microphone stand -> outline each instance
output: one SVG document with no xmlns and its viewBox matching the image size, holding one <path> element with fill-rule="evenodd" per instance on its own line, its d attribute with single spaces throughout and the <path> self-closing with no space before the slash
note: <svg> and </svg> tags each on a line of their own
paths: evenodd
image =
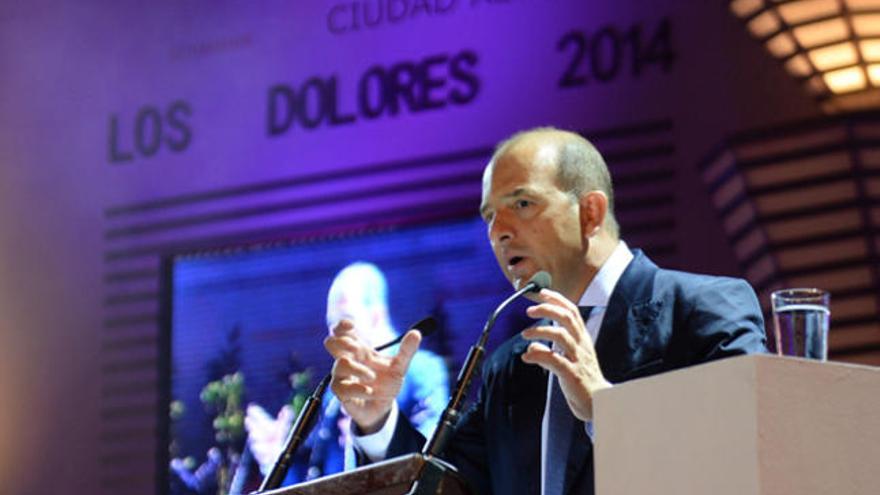
<svg viewBox="0 0 880 495">
<path fill-rule="evenodd" d="M 331 374 L 326 374 L 307 400 L 300 412 L 285 442 L 285 447 L 273 466 L 272 470 L 264 479 L 256 493 L 260 493 L 280 487 L 293 461 L 294 454 L 313 426 L 322 402 L 322 398 L 330 382 Z"/>
<path fill-rule="evenodd" d="M 437 457 L 445 448 L 454 430 L 460 419 L 462 406 L 469 390 L 472 379 L 481 359 L 485 353 L 485 347 L 489 333 L 501 311 L 514 300 L 527 292 L 538 291 L 543 288 L 549 286 L 549 282 L 543 279 L 537 280 L 537 275 L 525 286 L 504 300 L 490 316 L 485 325 L 477 343 L 470 348 L 466 360 L 459 373 L 454 391 L 435 431 L 422 450 L 422 454 L 425 458 L 425 465 L 408 495 L 435 495 L 445 472 L 454 468 Z"/>
</svg>

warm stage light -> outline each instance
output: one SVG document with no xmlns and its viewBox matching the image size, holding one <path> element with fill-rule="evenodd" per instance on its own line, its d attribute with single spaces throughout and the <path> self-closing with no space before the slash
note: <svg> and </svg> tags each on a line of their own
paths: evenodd
<svg viewBox="0 0 880 495">
<path fill-rule="evenodd" d="M 827 85 L 834 93 L 841 94 L 861 90 L 866 86 L 865 75 L 861 68 L 852 67 L 825 73 L 824 78 Z"/>
<path fill-rule="evenodd" d="M 828 112 L 880 107 L 880 16 L 880 0 L 731 0 L 729 4 L 732 12 L 745 23 L 748 31 L 775 57 L 781 61 L 788 72 L 803 83 L 821 102 Z"/>
<path fill-rule="evenodd" d="M 880 86 L 880 64 L 871 65 L 868 69 L 869 77 L 872 83 L 872 84 Z"/>
</svg>

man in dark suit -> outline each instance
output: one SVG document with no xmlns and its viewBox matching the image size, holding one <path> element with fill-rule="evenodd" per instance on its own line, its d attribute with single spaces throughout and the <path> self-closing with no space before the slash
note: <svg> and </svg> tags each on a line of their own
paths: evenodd
<svg viewBox="0 0 880 495">
<path fill-rule="evenodd" d="M 521 288 L 537 271 L 548 271 L 553 285 L 532 297 L 536 303 L 526 314 L 542 321 L 502 345 L 485 364 L 483 385 L 478 400 L 461 421 L 443 457 L 456 466 L 479 494 L 593 494 L 592 449 L 592 398 L 595 393 L 623 381 L 738 354 L 765 351 L 763 321 L 754 292 L 743 280 L 697 275 L 660 269 L 638 250 L 630 251 L 619 235 L 613 209 L 613 193 L 609 173 L 601 156 L 590 143 L 574 133 L 545 128 L 516 134 L 498 147 L 484 173 L 481 211 L 497 261 L 514 288 Z M 355 443 L 371 461 L 417 450 L 424 440 L 398 415 L 393 403 L 400 382 L 421 337 L 415 332 L 406 335 L 399 353 L 393 357 L 377 356 L 353 336 L 348 322 L 342 322 L 324 344 L 335 359 L 333 389 L 355 421 Z M 614 441 L 613 432 L 602 432 L 602 441 Z"/>
</svg>

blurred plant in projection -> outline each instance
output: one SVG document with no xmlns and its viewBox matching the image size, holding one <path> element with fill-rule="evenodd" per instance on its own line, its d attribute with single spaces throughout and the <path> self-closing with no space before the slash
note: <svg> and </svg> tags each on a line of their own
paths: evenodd
<svg viewBox="0 0 880 495">
<path fill-rule="evenodd" d="M 200 464 L 193 458 L 180 459 L 176 457 L 180 448 L 172 441 L 171 449 L 172 495 L 237 495 L 255 490 L 261 480 L 261 468 L 246 440 L 247 432 L 245 427 L 246 407 L 246 383 L 240 360 L 242 328 L 236 325 L 227 332 L 225 344 L 206 365 L 207 376 L 212 379 L 204 385 L 199 394 L 199 399 L 208 414 L 214 434 L 213 446 L 208 449 L 204 462 Z M 284 405 L 293 412 L 291 418 L 295 418 L 303 407 L 311 392 L 313 376 L 312 370 L 302 366 L 296 356 L 292 354 L 285 369 L 279 370 L 278 378 L 290 384 L 291 392 L 290 398 Z M 173 429 L 175 421 L 186 413 L 186 405 L 180 401 L 173 401 L 169 411 Z M 283 425 L 285 433 L 290 427 L 290 423 Z"/>
<path fill-rule="evenodd" d="M 242 406 L 244 391 L 244 375 L 240 371 L 230 375 L 226 375 L 219 380 L 210 382 L 201 390 L 200 399 L 206 407 L 216 413 L 213 423 L 216 442 L 221 446 L 235 447 L 238 442 L 244 438 L 244 411 Z"/>
<path fill-rule="evenodd" d="M 170 433 L 169 456 L 172 460 L 178 457 L 180 450 L 180 445 L 177 439 L 176 431 L 178 427 L 178 421 L 186 414 L 186 407 L 184 402 L 180 400 L 173 400 L 169 405 L 169 415 Z M 196 460 L 191 455 L 182 460 L 182 466 L 190 470 L 196 469 Z"/>
<path fill-rule="evenodd" d="M 227 495 L 232 481 L 232 475 L 236 470 L 241 458 L 241 442 L 244 438 L 244 411 L 242 406 L 245 387 L 243 373 L 239 371 L 232 374 L 223 376 L 221 379 L 210 382 L 203 388 L 200 394 L 200 399 L 207 409 L 212 411 L 216 414 L 212 423 L 215 433 L 215 440 L 220 454 L 219 463 L 216 474 L 217 488 L 217 495 Z M 225 457 L 222 453 L 225 448 Z M 209 461 L 211 456 L 209 452 Z"/>
<path fill-rule="evenodd" d="M 290 405 L 293 411 L 293 416 L 296 417 L 303 407 L 311 392 L 312 370 L 308 368 L 302 371 L 290 373 L 289 378 L 292 390 Z"/>
<path fill-rule="evenodd" d="M 172 421 L 176 421 L 184 415 L 186 411 L 186 407 L 184 402 L 179 400 L 173 400 L 169 406 L 169 416 Z"/>
<path fill-rule="evenodd" d="M 237 479 L 234 475 L 247 456 L 243 454 L 245 432 L 244 421 L 245 376 L 240 370 L 241 334 L 241 325 L 236 325 L 227 332 L 225 345 L 220 350 L 216 358 L 207 363 L 208 376 L 214 378 L 201 389 L 199 398 L 206 410 L 213 415 L 214 445 L 208 449 L 205 461 L 197 466 L 194 458 L 181 459 L 174 456 L 180 447 L 171 442 L 171 495 L 183 494 L 190 495 L 226 495 L 242 493 L 243 479 Z M 182 401 L 172 401 L 169 412 L 172 425 L 187 411 Z"/>
</svg>

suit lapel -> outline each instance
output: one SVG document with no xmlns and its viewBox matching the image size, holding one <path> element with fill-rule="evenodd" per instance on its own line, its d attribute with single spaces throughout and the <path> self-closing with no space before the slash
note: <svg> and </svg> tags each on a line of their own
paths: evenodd
<svg viewBox="0 0 880 495">
<path fill-rule="evenodd" d="M 622 381 L 634 364 L 635 355 L 646 333 L 651 331 L 655 319 L 660 309 L 659 302 L 651 301 L 654 277 L 659 268 L 645 256 L 641 250 L 634 250 L 634 258 L 619 280 L 611 296 L 596 344 L 596 352 L 604 375 L 612 384 Z"/>
</svg>

